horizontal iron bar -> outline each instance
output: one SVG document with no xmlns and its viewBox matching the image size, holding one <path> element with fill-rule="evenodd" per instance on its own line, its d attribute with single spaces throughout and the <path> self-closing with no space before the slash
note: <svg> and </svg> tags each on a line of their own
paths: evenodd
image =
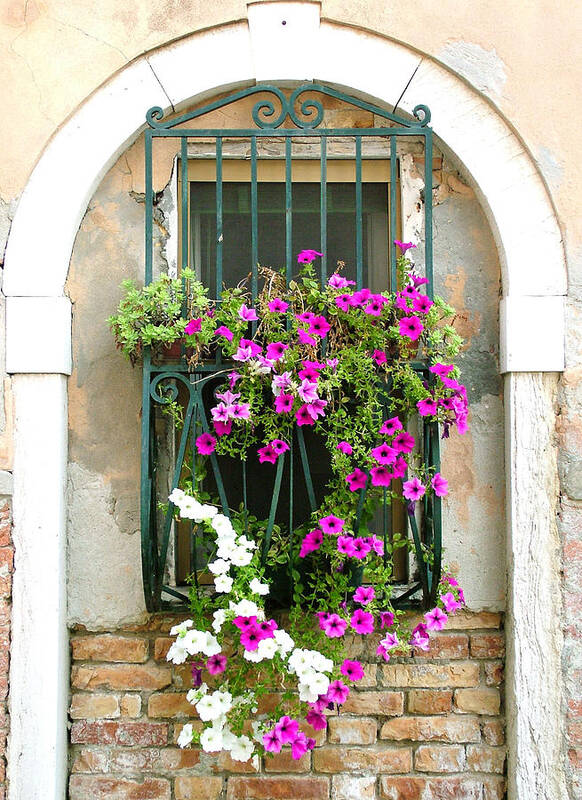
<svg viewBox="0 0 582 800">
<path fill-rule="evenodd" d="M 425 138 L 432 135 L 432 129 L 428 128 L 409 129 L 405 128 L 359 128 L 356 135 L 353 128 L 320 128 L 316 129 L 282 128 L 270 128 L 268 129 L 182 129 L 178 131 L 173 129 L 157 129 L 145 132 L 153 137 L 174 138 L 196 138 L 219 137 L 227 138 L 270 137 L 286 138 L 323 137 L 330 137 L 337 136 L 353 138 L 357 135 L 368 137 L 372 136 L 389 138 L 391 136 L 413 136 Z"/>
</svg>

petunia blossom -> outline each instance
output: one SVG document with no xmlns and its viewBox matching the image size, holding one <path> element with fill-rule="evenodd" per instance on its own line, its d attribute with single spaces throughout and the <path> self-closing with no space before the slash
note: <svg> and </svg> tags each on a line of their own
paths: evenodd
<svg viewBox="0 0 582 800">
<path fill-rule="evenodd" d="M 349 285 L 354 285 L 355 282 L 347 279 L 336 272 L 328 279 L 328 285 L 334 288 L 339 289 L 347 287 Z"/>
<path fill-rule="evenodd" d="M 437 410 L 437 401 L 430 396 L 416 403 L 417 407 L 421 416 L 432 416 L 436 414 Z"/>
<path fill-rule="evenodd" d="M 403 430 L 392 440 L 392 445 L 398 452 L 405 453 L 411 452 L 415 444 L 415 439 L 413 435 Z"/>
<path fill-rule="evenodd" d="M 312 263 L 316 257 L 322 257 L 323 253 L 316 251 L 312 249 L 307 249 L 300 251 L 297 257 L 297 261 L 301 264 Z"/>
<path fill-rule="evenodd" d="M 341 533 L 345 524 L 345 520 L 339 518 L 334 515 L 329 515 L 319 520 L 320 526 L 324 533 L 329 534 L 337 534 Z"/>
<path fill-rule="evenodd" d="M 309 410 L 309 405 L 304 404 L 296 411 L 296 415 L 297 425 L 300 426 L 306 425 L 310 426 L 314 425 L 315 421 L 312 415 Z"/>
<path fill-rule="evenodd" d="M 275 439 L 271 441 L 270 445 L 275 452 L 279 455 L 285 452 L 290 449 L 289 445 L 283 440 L 279 439 Z"/>
<path fill-rule="evenodd" d="M 279 360 L 290 346 L 281 342 L 274 342 L 267 345 L 266 352 L 266 358 L 275 361 Z"/>
<path fill-rule="evenodd" d="M 218 420 L 213 420 L 213 425 L 216 433 L 219 437 L 230 434 L 232 427 L 232 420 L 229 419 L 227 422 L 222 422 Z"/>
<path fill-rule="evenodd" d="M 393 612 L 387 612 L 383 611 L 385 612 L 380 612 L 380 626 L 381 630 L 386 627 L 390 627 L 394 624 L 395 616 Z"/>
<path fill-rule="evenodd" d="M 310 403 L 318 399 L 317 388 L 317 383 L 306 380 L 303 380 L 297 390 L 297 393 L 302 401 L 306 403 Z"/>
<path fill-rule="evenodd" d="M 350 536 L 346 536 L 340 535 L 337 540 L 337 550 L 341 553 L 348 556 L 353 556 L 355 551 L 354 550 L 354 538 Z"/>
<path fill-rule="evenodd" d="M 324 730 L 327 726 L 327 722 L 325 716 L 320 712 L 314 709 L 310 709 L 307 714 L 305 718 L 307 723 L 315 730 Z"/>
<path fill-rule="evenodd" d="M 303 558 L 311 552 L 313 552 L 319 549 L 323 541 L 323 533 L 318 529 L 316 529 L 305 535 L 300 548 L 299 556 Z"/>
<path fill-rule="evenodd" d="M 203 433 L 196 438 L 195 443 L 197 452 L 203 455 L 209 455 L 214 452 L 216 445 L 216 441 L 215 437 L 208 433 Z"/>
<path fill-rule="evenodd" d="M 374 619 L 372 614 L 361 609 L 357 609 L 352 615 L 350 622 L 351 627 L 358 633 L 363 634 L 368 634 L 373 632 L 374 628 Z"/>
<path fill-rule="evenodd" d="M 341 674 L 353 681 L 361 680 L 365 674 L 362 666 L 360 662 L 356 660 L 345 659 L 340 668 Z"/>
<path fill-rule="evenodd" d="M 345 293 L 344 294 L 338 295 L 335 299 L 335 303 L 337 307 L 346 312 L 349 311 L 352 304 L 352 295 Z"/>
<path fill-rule="evenodd" d="M 379 366 L 387 362 L 387 357 L 385 352 L 377 349 L 373 351 L 372 358 L 375 363 Z"/>
<path fill-rule="evenodd" d="M 408 250 L 412 248 L 416 248 L 415 244 L 411 242 L 406 243 L 402 242 L 399 240 L 394 240 L 394 244 L 398 247 L 399 247 L 402 253 L 404 253 Z"/>
<path fill-rule="evenodd" d="M 425 295 L 420 294 L 413 299 L 413 310 L 419 313 L 427 313 L 434 304 L 432 300 Z"/>
<path fill-rule="evenodd" d="M 308 749 L 308 742 L 307 738 L 304 733 L 300 731 L 290 744 L 291 744 L 291 755 L 294 760 L 298 760 L 304 756 Z"/>
<path fill-rule="evenodd" d="M 370 472 L 371 478 L 371 482 L 373 486 L 382 486 L 389 487 L 394 476 L 392 472 L 388 470 L 386 466 L 381 465 L 376 467 L 371 468 Z"/>
<path fill-rule="evenodd" d="M 403 483 L 403 496 L 411 501 L 418 501 L 425 493 L 425 488 L 417 477 L 413 477 L 413 478 Z"/>
<path fill-rule="evenodd" d="M 271 445 L 267 445 L 263 447 L 258 449 L 259 461 L 261 463 L 269 462 L 273 464 L 277 462 L 278 455 Z"/>
<path fill-rule="evenodd" d="M 462 607 L 462 603 L 458 602 L 452 592 L 448 592 L 440 596 L 441 601 L 442 601 L 446 611 L 449 613 L 454 613 Z"/>
<path fill-rule="evenodd" d="M 437 472 L 434 476 L 431 481 L 431 485 L 434 491 L 435 495 L 439 497 L 445 497 L 448 493 L 448 482 L 441 474 Z"/>
<path fill-rule="evenodd" d="M 308 333 L 324 338 L 327 334 L 331 327 L 327 321 L 324 316 L 315 316 L 309 323 Z"/>
<path fill-rule="evenodd" d="M 336 449 L 340 451 L 342 453 L 346 455 L 350 455 L 353 451 L 352 447 L 349 443 L 345 441 L 341 441 L 336 445 Z"/>
<path fill-rule="evenodd" d="M 424 616 L 428 630 L 434 630 L 438 631 L 443 629 L 448 619 L 447 616 L 440 608 L 436 607 L 430 611 L 425 613 Z"/>
<path fill-rule="evenodd" d="M 228 341 L 232 341 L 233 337 L 233 333 L 227 326 L 221 325 L 214 331 L 214 335 L 225 337 Z"/>
<path fill-rule="evenodd" d="M 298 328 L 298 337 L 301 344 L 305 344 L 313 346 L 317 345 L 317 340 L 312 336 L 309 335 L 308 332 L 301 328 Z"/>
<path fill-rule="evenodd" d="M 374 587 L 370 586 L 365 587 L 360 585 L 356 590 L 353 596 L 353 601 L 362 605 L 366 605 L 370 603 L 375 597 L 375 592 Z"/>
<path fill-rule="evenodd" d="M 184 328 L 184 332 L 188 335 L 192 335 L 200 331 L 202 326 L 201 318 L 196 318 L 190 320 Z"/>
<path fill-rule="evenodd" d="M 402 430 L 403 426 L 399 418 L 397 417 L 392 417 L 384 422 L 379 431 L 380 434 L 388 435 L 391 436 L 397 433 L 397 431 Z"/>
<path fill-rule="evenodd" d="M 275 298 L 268 303 L 268 308 L 270 312 L 275 313 L 284 313 L 288 308 L 290 304 L 280 298 Z"/>
<path fill-rule="evenodd" d="M 211 675 L 216 675 L 222 673 L 226 668 L 227 663 L 227 659 L 224 655 L 220 654 L 215 654 L 208 659 L 206 663 L 206 667 L 208 671 Z"/>
<path fill-rule="evenodd" d="M 389 465 L 394 463 L 397 459 L 398 451 L 385 442 L 382 443 L 382 444 L 371 450 L 371 456 L 376 462 L 382 465 Z"/>
<path fill-rule="evenodd" d="M 412 316 L 410 317 L 402 317 L 399 322 L 399 332 L 400 336 L 409 338 L 412 341 L 417 341 L 424 329 L 422 322 L 416 317 Z"/>
<path fill-rule="evenodd" d="M 238 310 L 238 315 L 242 320 L 247 321 L 254 321 L 258 320 L 258 317 L 255 308 L 248 308 L 244 302 Z"/>
<path fill-rule="evenodd" d="M 350 491 L 354 492 L 364 488 L 366 484 L 367 480 L 367 476 L 365 472 L 358 468 L 356 468 L 353 472 L 347 475 L 345 479 L 348 484 Z"/>
<path fill-rule="evenodd" d="M 338 679 L 329 683 L 329 687 L 327 693 L 327 697 L 333 702 L 339 705 L 344 704 L 349 695 L 350 691 L 349 687 L 340 680 Z"/>
<path fill-rule="evenodd" d="M 323 622 L 323 628 L 325 635 L 329 638 L 338 638 L 344 635 L 346 629 L 348 624 L 346 620 L 341 617 L 337 614 L 333 613 L 328 616 Z"/>
<path fill-rule="evenodd" d="M 294 401 L 293 395 L 287 394 L 282 393 L 275 397 L 275 411 L 280 414 L 283 413 L 289 413 L 292 409 Z"/>
<path fill-rule="evenodd" d="M 267 752 L 278 753 L 282 750 L 282 743 L 280 735 L 278 731 L 274 728 L 263 735 L 263 743 L 264 747 Z"/>
</svg>

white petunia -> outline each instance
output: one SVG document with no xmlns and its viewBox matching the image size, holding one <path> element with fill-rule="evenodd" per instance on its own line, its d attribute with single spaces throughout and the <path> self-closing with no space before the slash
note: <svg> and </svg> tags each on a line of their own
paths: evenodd
<svg viewBox="0 0 582 800">
<path fill-rule="evenodd" d="M 252 552 L 248 551 L 243 547 L 237 546 L 232 554 L 231 559 L 232 563 L 237 567 L 242 567 L 246 566 L 250 564 L 253 558 Z"/>
<path fill-rule="evenodd" d="M 205 722 L 216 720 L 224 714 L 222 704 L 219 699 L 214 696 L 218 693 L 215 692 L 210 695 L 208 694 L 202 697 L 195 706 L 201 720 Z"/>
<path fill-rule="evenodd" d="M 206 504 L 201 504 L 197 510 L 197 514 L 194 518 L 194 521 L 199 522 L 210 520 L 218 514 L 217 509 L 213 506 Z"/>
<path fill-rule="evenodd" d="M 231 560 L 232 554 L 236 551 L 238 547 L 235 542 L 234 538 L 227 538 L 229 539 L 219 540 L 217 551 L 217 556 L 222 559 Z"/>
<path fill-rule="evenodd" d="M 191 497 L 185 496 L 180 503 L 180 514 L 182 518 L 190 519 L 194 520 L 197 516 L 202 506 L 198 501 Z"/>
<path fill-rule="evenodd" d="M 223 746 L 223 736 L 221 728 L 209 727 L 203 731 L 200 737 L 200 744 L 205 752 L 216 752 L 221 750 Z"/>
<path fill-rule="evenodd" d="M 309 652 L 311 656 L 314 669 L 320 672 L 331 672 L 334 666 L 332 660 L 324 656 L 319 652 L 315 650 L 310 650 Z"/>
<path fill-rule="evenodd" d="M 202 699 L 206 695 L 208 691 L 208 687 L 206 683 L 202 683 L 200 687 L 191 689 L 187 692 L 186 698 L 188 702 L 194 705 Z"/>
<path fill-rule="evenodd" d="M 192 627 L 193 623 L 192 619 L 187 619 L 181 623 L 172 627 L 170 631 L 170 636 L 177 636 L 183 634 L 185 634 L 188 629 Z"/>
<path fill-rule="evenodd" d="M 260 655 L 262 659 L 272 659 L 278 651 L 278 646 L 275 639 L 262 639 L 259 643 L 257 651 Z"/>
<path fill-rule="evenodd" d="M 189 654 L 189 652 L 184 643 L 184 639 L 177 639 L 170 647 L 167 654 L 166 659 L 175 664 L 181 664 L 185 662 Z"/>
<path fill-rule="evenodd" d="M 232 590 L 233 582 L 233 578 L 225 574 L 221 574 L 214 577 L 214 582 L 216 591 L 220 593 L 228 593 Z"/>
<path fill-rule="evenodd" d="M 244 650 L 243 656 L 246 660 L 252 663 L 259 663 L 264 659 L 259 652 L 258 648 L 254 651 L 250 651 Z"/>
<path fill-rule="evenodd" d="M 303 702 L 316 702 L 319 696 L 308 684 L 298 683 L 299 699 Z"/>
<path fill-rule="evenodd" d="M 241 616 L 246 617 L 255 616 L 259 617 L 260 610 L 256 603 L 247 599 L 244 599 L 236 603 L 231 601 L 229 605 L 230 610 L 233 611 L 235 616 Z"/>
<path fill-rule="evenodd" d="M 215 636 L 209 632 L 205 632 L 205 641 L 201 649 L 204 654 L 209 657 L 220 653 L 222 649 Z"/>
<path fill-rule="evenodd" d="M 261 583 L 257 578 L 253 578 L 249 584 L 251 592 L 263 596 L 269 594 L 269 585 L 265 583 Z"/>
<path fill-rule="evenodd" d="M 257 545 L 254 541 L 249 539 L 246 536 L 242 535 L 236 539 L 237 544 L 247 549 L 252 550 L 256 549 Z"/>
<path fill-rule="evenodd" d="M 183 645 L 190 655 L 195 655 L 202 651 L 205 645 L 207 636 L 206 632 L 194 629 L 188 631 L 183 638 L 177 640 L 178 644 L 182 641 Z"/>
<path fill-rule="evenodd" d="M 312 668 L 312 657 L 309 651 L 297 647 L 292 653 L 288 660 L 289 670 L 292 673 L 296 673 L 299 677 L 307 670 Z"/>
<path fill-rule="evenodd" d="M 301 689 L 307 690 L 311 695 L 315 695 L 315 700 L 319 696 L 325 694 L 329 687 L 330 681 L 327 676 L 315 670 L 309 670 L 301 676 L 299 685 Z M 308 702 L 315 702 L 313 699 Z"/>
<path fill-rule="evenodd" d="M 185 492 L 177 487 L 172 490 L 172 491 L 168 498 L 170 502 L 171 502 L 175 505 L 179 506 L 185 497 Z"/>
<path fill-rule="evenodd" d="M 254 752 L 254 745 L 248 736 L 244 735 L 237 738 L 235 745 L 231 749 L 231 757 L 236 761 L 246 762 L 250 759 Z"/>
<path fill-rule="evenodd" d="M 177 744 L 182 748 L 186 747 L 192 743 L 193 737 L 193 728 L 192 724 L 188 723 L 183 726 L 183 727 L 177 739 Z"/>
<path fill-rule="evenodd" d="M 230 563 L 222 558 L 219 558 L 214 561 L 208 564 L 208 569 L 215 575 L 219 575 L 227 572 L 230 568 Z"/>
<path fill-rule="evenodd" d="M 219 633 L 223 625 L 226 620 L 226 611 L 223 609 L 217 609 L 213 614 L 213 618 L 212 627 L 215 633 Z"/>
<path fill-rule="evenodd" d="M 294 648 L 294 641 L 290 635 L 283 629 L 276 629 L 274 632 L 274 638 L 277 643 L 279 647 L 279 650 L 284 656 Z"/>
<path fill-rule="evenodd" d="M 223 739 L 223 749 L 229 751 L 235 746 L 238 737 L 234 734 L 226 724 L 222 731 Z"/>
<path fill-rule="evenodd" d="M 230 519 L 223 514 L 218 513 L 211 519 L 211 524 L 214 529 L 220 538 L 223 535 L 235 534 L 235 532 Z"/>
</svg>

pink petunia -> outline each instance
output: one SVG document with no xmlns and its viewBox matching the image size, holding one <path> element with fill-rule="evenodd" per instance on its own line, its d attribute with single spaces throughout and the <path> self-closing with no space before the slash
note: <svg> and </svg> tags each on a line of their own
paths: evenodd
<svg viewBox="0 0 582 800">
<path fill-rule="evenodd" d="M 264 638 L 255 625 L 247 628 L 241 632 L 240 638 L 240 642 L 244 649 L 250 651 L 255 651 L 258 647 L 260 641 Z"/>
<path fill-rule="evenodd" d="M 382 312 L 383 304 L 382 300 L 376 296 L 372 296 L 365 308 L 363 313 L 373 316 L 380 316 Z"/>
<path fill-rule="evenodd" d="M 259 456 L 259 462 L 262 463 L 268 462 L 272 464 L 276 463 L 278 455 L 271 445 L 266 445 L 265 447 L 259 448 L 257 452 Z"/>
<path fill-rule="evenodd" d="M 399 332 L 400 336 L 409 338 L 412 341 L 417 341 L 424 329 L 422 322 L 416 317 L 412 316 L 410 317 L 402 317 L 399 322 Z"/>
<path fill-rule="evenodd" d="M 259 319 L 256 312 L 254 308 L 249 308 L 243 303 L 238 311 L 238 315 L 242 320 L 247 321 L 255 321 Z"/>
<path fill-rule="evenodd" d="M 425 613 L 424 616 L 428 630 L 434 630 L 438 631 L 443 629 L 448 619 L 447 616 L 440 608 L 436 607 L 430 611 Z"/>
<path fill-rule="evenodd" d="M 316 335 L 322 338 L 326 336 L 331 327 L 327 321 L 324 316 L 315 316 L 309 323 L 308 333 Z"/>
<path fill-rule="evenodd" d="M 360 585 L 356 590 L 353 596 L 354 602 L 358 603 L 363 606 L 368 604 L 374 600 L 375 596 L 375 589 L 371 586 L 365 587 Z"/>
<path fill-rule="evenodd" d="M 275 397 L 275 411 L 278 413 L 289 413 L 292 409 L 294 401 L 293 395 L 287 394 L 281 394 Z"/>
<path fill-rule="evenodd" d="M 437 472 L 434 476 L 431 481 L 431 485 L 434 491 L 435 495 L 439 497 L 445 497 L 448 493 L 448 482 L 441 474 Z"/>
<path fill-rule="evenodd" d="M 347 287 L 349 285 L 354 285 L 355 282 L 347 279 L 336 272 L 328 279 L 328 285 L 334 288 L 339 289 Z"/>
<path fill-rule="evenodd" d="M 233 360 L 242 361 L 240 362 L 245 362 L 249 360 L 253 357 L 251 347 L 243 347 L 239 345 L 236 352 L 232 356 Z"/>
<path fill-rule="evenodd" d="M 371 468 L 370 472 L 371 478 L 371 482 L 373 486 L 382 486 L 389 487 L 394 476 L 392 472 L 388 470 L 386 466 L 380 466 Z"/>
<path fill-rule="evenodd" d="M 249 628 L 256 627 L 257 621 L 257 617 L 253 616 L 247 617 L 239 615 L 232 620 L 232 624 L 240 630 L 245 630 Z"/>
<path fill-rule="evenodd" d="M 413 299 L 413 310 L 419 313 L 427 313 L 434 304 L 432 300 L 425 295 L 419 295 Z"/>
<path fill-rule="evenodd" d="M 206 663 L 206 667 L 210 675 L 216 675 L 222 673 L 226 668 L 227 663 L 227 659 L 224 655 L 220 654 L 215 654 L 208 659 Z"/>
<path fill-rule="evenodd" d="M 337 444 L 336 449 L 340 451 L 342 453 L 346 455 L 350 455 L 353 451 L 353 450 L 352 446 L 346 441 L 342 441 Z"/>
<path fill-rule="evenodd" d="M 350 557 L 354 555 L 354 538 L 350 536 L 346 536 L 340 535 L 337 540 L 337 550 L 341 553 Z"/>
<path fill-rule="evenodd" d="M 432 416 L 436 414 L 437 410 L 437 403 L 432 397 L 428 397 L 416 403 L 417 407 L 421 416 Z"/>
<path fill-rule="evenodd" d="M 388 633 L 380 643 L 388 650 L 393 649 L 401 644 L 396 633 Z"/>
<path fill-rule="evenodd" d="M 225 337 L 228 341 L 232 341 L 233 337 L 233 332 L 226 326 L 222 325 L 214 331 L 214 335 Z"/>
<path fill-rule="evenodd" d="M 377 555 L 382 556 L 384 552 L 384 542 L 376 536 L 368 537 L 368 541 L 371 545 L 371 547 Z"/>
<path fill-rule="evenodd" d="M 230 434 L 232 427 L 232 420 L 229 419 L 226 423 L 217 420 L 213 420 L 213 426 L 216 433 L 219 437 Z"/>
<path fill-rule="evenodd" d="M 337 534 L 341 533 L 345 524 L 345 520 L 339 518 L 333 515 L 329 515 L 319 520 L 320 526 L 324 533 L 329 534 Z"/>
<path fill-rule="evenodd" d="M 306 380 L 302 380 L 301 385 L 298 387 L 297 392 L 301 400 L 305 403 L 310 403 L 318 399 L 317 390 L 317 383 Z"/>
<path fill-rule="evenodd" d="M 345 293 L 344 294 L 338 295 L 335 299 L 335 305 L 343 311 L 348 312 L 352 304 L 352 295 Z"/>
<path fill-rule="evenodd" d="M 401 456 L 399 456 L 394 464 L 392 469 L 393 477 L 397 479 L 404 477 L 406 474 L 408 466 L 406 460 Z"/>
<path fill-rule="evenodd" d="M 311 552 L 313 552 L 319 549 L 323 541 L 323 534 L 318 528 L 305 535 L 300 548 L 299 557 L 303 558 Z"/>
<path fill-rule="evenodd" d="M 401 291 L 401 296 L 413 301 L 418 297 L 419 297 L 419 293 L 414 285 L 415 284 L 406 284 Z"/>
<path fill-rule="evenodd" d="M 196 438 L 195 443 L 197 452 L 203 455 L 209 455 L 214 452 L 216 445 L 216 441 L 215 437 L 208 433 L 203 433 Z"/>
<path fill-rule="evenodd" d="M 193 335 L 201 330 L 202 324 L 201 318 L 197 318 L 195 319 L 191 319 L 184 328 L 184 332 L 188 335 Z"/>
<path fill-rule="evenodd" d="M 346 629 L 348 624 L 346 620 L 341 617 L 337 614 L 334 613 L 329 615 L 323 623 L 323 628 L 325 635 L 329 638 L 338 638 L 344 635 Z"/>
<path fill-rule="evenodd" d="M 235 403 L 229 406 L 229 413 L 232 419 L 242 419 L 246 420 L 250 419 L 250 403 Z"/>
<path fill-rule="evenodd" d="M 305 380 L 312 382 L 317 383 L 319 376 L 319 371 L 312 366 L 308 366 L 303 368 L 302 370 L 298 371 L 298 376 L 302 381 Z"/>
<path fill-rule="evenodd" d="M 298 760 L 304 756 L 308 749 L 308 742 L 307 738 L 304 733 L 300 731 L 291 743 L 291 755 L 294 760 Z"/>
<path fill-rule="evenodd" d="M 350 691 L 349 687 L 340 680 L 338 679 L 330 683 L 327 693 L 327 697 L 333 702 L 339 705 L 344 704 L 349 695 Z"/>
<path fill-rule="evenodd" d="M 458 602 L 452 592 L 448 592 L 440 596 L 440 598 L 447 612 L 453 614 L 462 607 L 462 603 Z"/>
<path fill-rule="evenodd" d="M 275 726 L 275 729 L 278 733 L 281 740 L 282 744 L 287 744 L 292 742 L 298 734 L 299 724 L 296 720 L 292 720 L 290 717 L 285 715 L 286 716 L 281 717 Z"/>
<path fill-rule="evenodd" d="M 262 351 L 262 347 L 253 341 L 245 338 L 241 338 L 239 343 L 241 347 L 249 348 L 251 352 L 251 356 L 254 358 L 261 354 Z"/>
<path fill-rule="evenodd" d="M 307 425 L 311 426 L 315 424 L 315 420 L 309 410 L 309 406 L 305 404 L 296 411 L 296 415 L 297 425 L 300 426 Z"/>
<path fill-rule="evenodd" d="M 395 616 L 393 612 L 380 612 L 380 627 L 382 631 L 386 627 L 390 627 L 394 624 Z"/>
<path fill-rule="evenodd" d="M 351 627 L 358 633 L 363 634 L 368 634 L 373 632 L 374 628 L 374 619 L 372 614 L 361 609 L 357 609 L 352 615 L 350 622 Z"/>
<path fill-rule="evenodd" d="M 367 540 L 362 537 L 357 537 L 353 539 L 353 557 L 361 560 L 367 557 L 371 550 L 372 549 L 370 544 Z"/>
<path fill-rule="evenodd" d="M 377 647 L 376 654 L 376 655 L 382 657 L 387 663 L 390 659 L 390 655 L 387 649 L 381 644 L 383 643 L 379 643 Z"/>
<path fill-rule="evenodd" d="M 437 362 L 429 368 L 429 371 L 441 377 L 447 377 L 454 368 L 454 365 L 447 365 Z"/>
<path fill-rule="evenodd" d="M 327 726 L 327 722 L 325 716 L 320 712 L 314 709 L 310 709 L 307 714 L 305 718 L 307 723 L 315 730 L 324 730 Z"/>
<path fill-rule="evenodd" d="M 371 455 L 378 464 L 385 465 L 392 465 L 396 460 L 398 451 L 385 442 L 382 443 L 382 444 L 371 450 Z"/>
<path fill-rule="evenodd" d="M 372 355 L 372 358 L 377 365 L 379 366 L 387 362 L 387 357 L 385 352 L 380 350 L 375 349 Z"/>
<path fill-rule="evenodd" d="M 354 492 L 364 488 L 366 484 L 367 480 L 367 476 L 365 472 L 358 468 L 356 468 L 353 472 L 347 475 L 345 479 L 349 486 L 350 491 Z"/>
<path fill-rule="evenodd" d="M 403 496 L 410 501 L 418 501 L 425 493 L 425 488 L 418 478 L 415 477 L 403 483 Z"/>
<path fill-rule="evenodd" d="M 298 263 L 312 263 L 316 257 L 322 257 L 323 253 L 310 249 L 305 249 L 300 252 L 297 257 Z"/>
<path fill-rule="evenodd" d="M 391 436 L 403 428 L 401 421 L 398 417 L 392 417 L 383 423 L 379 431 L 380 434 Z"/>
<path fill-rule="evenodd" d="M 345 659 L 340 668 L 341 674 L 353 681 L 361 680 L 364 676 L 364 671 L 360 662 L 356 660 Z"/>
<path fill-rule="evenodd" d="M 271 441 L 270 445 L 277 454 L 278 455 L 282 454 L 290 449 L 289 445 L 284 441 L 280 439 L 275 439 Z"/>
<path fill-rule="evenodd" d="M 415 439 L 413 435 L 403 430 L 396 436 L 392 442 L 392 446 L 399 452 L 403 453 L 407 453 L 411 452 L 415 444 Z"/>
<path fill-rule="evenodd" d="M 402 253 L 404 253 L 408 250 L 412 248 L 416 248 L 416 245 L 411 242 L 405 243 L 402 242 L 398 240 L 394 240 L 394 244 L 398 247 L 399 247 Z"/>
<path fill-rule="evenodd" d="M 426 626 L 420 624 L 412 633 L 409 643 L 416 648 L 426 652 L 430 649 L 430 638 L 426 630 Z"/>
<path fill-rule="evenodd" d="M 228 378 L 229 386 L 231 390 L 235 387 L 237 381 L 242 377 L 240 373 L 239 374 L 236 370 L 232 370 L 230 373 Z"/>
<path fill-rule="evenodd" d="M 284 313 L 288 309 L 289 305 L 286 301 L 284 301 L 280 298 L 275 298 L 268 303 L 268 308 L 270 312 L 275 313 Z"/>
<path fill-rule="evenodd" d="M 300 328 L 298 330 L 298 337 L 301 344 L 305 344 L 313 346 L 317 345 L 317 340 L 313 337 L 308 334 L 304 329 Z"/>
<path fill-rule="evenodd" d="M 282 748 L 282 742 L 279 733 L 276 729 L 272 729 L 266 733 L 263 737 L 263 744 L 266 751 L 274 753 L 279 753 Z"/>
</svg>

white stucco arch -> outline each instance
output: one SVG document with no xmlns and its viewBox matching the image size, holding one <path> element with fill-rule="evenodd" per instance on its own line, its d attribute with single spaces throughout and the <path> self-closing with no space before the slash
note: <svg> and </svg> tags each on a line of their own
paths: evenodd
<svg viewBox="0 0 582 800">
<path fill-rule="evenodd" d="M 320 20 L 319 2 L 301 1 L 249 3 L 248 19 L 199 33 L 135 60 L 94 93 L 53 137 L 34 170 L 19 203 L 7 247 L 3 286 L 7 299 L 7 368 L 13 375 L 16 410 L 14 481 L 14 537 L 16 548 L 11 679 L 10 799 L 63 800 L 66 790 L 66 709 L 68 692 L 65 569 L 65 496 L 67 445 L 66 375 L 71 371 L 70 325 L 71 309 L 64 287 L 75 236 L 92 194 L 111 165 L 143 129 L 145 110 L 154 105 L 178 107 L 235 86 L 266 80 L 274 82 L 317 80 L 394 105 L 415 72 L 399 107 L 408 112 L 419 102 L 430 106 L 435 133 L 463 164 L 483 202 L 497 240 L 503 271 L 502 330 L 502 372 L 507 373 L 506 390 L 508 449 L 508 537 L 509 607 L 515 635 L 522 637 L 511 658 L 507 694 L 514 699 L 513 720 L 510 714 L 511 790 L 513 797 L 561 798 L 564 792 L 552 768 L 560 754 L 559 701 L 559 640 L 550 622 L 558 600 L 553 590 L 558 574 L 554 522 L 551 388 L 538 373 L 563 370 L 563 301 L 566 290 L 566 271 L 559 228 L 545 186 L 527 150 L 490 103 L 445 68 L 404 46 L 374 34 Z M 543 647 L 521 632 L 531 618 L 550 621 Z M 521 416 L 535 387 L 543 391 L 521 440 L 517 433 Z M 532 544 L 545 555 L 543 565 L 523 561 L 515 581 L 519 551 L 526 553 Z M 545 450 L 545 459 L 534 474 L 528 453 L 531 443 Z M 532 496 L 545 495 L 548 500 L 528 508 L 516 501 L 517 490 Z M 537 728 L 537 750 L 532 737 Z"/>
</svg>

